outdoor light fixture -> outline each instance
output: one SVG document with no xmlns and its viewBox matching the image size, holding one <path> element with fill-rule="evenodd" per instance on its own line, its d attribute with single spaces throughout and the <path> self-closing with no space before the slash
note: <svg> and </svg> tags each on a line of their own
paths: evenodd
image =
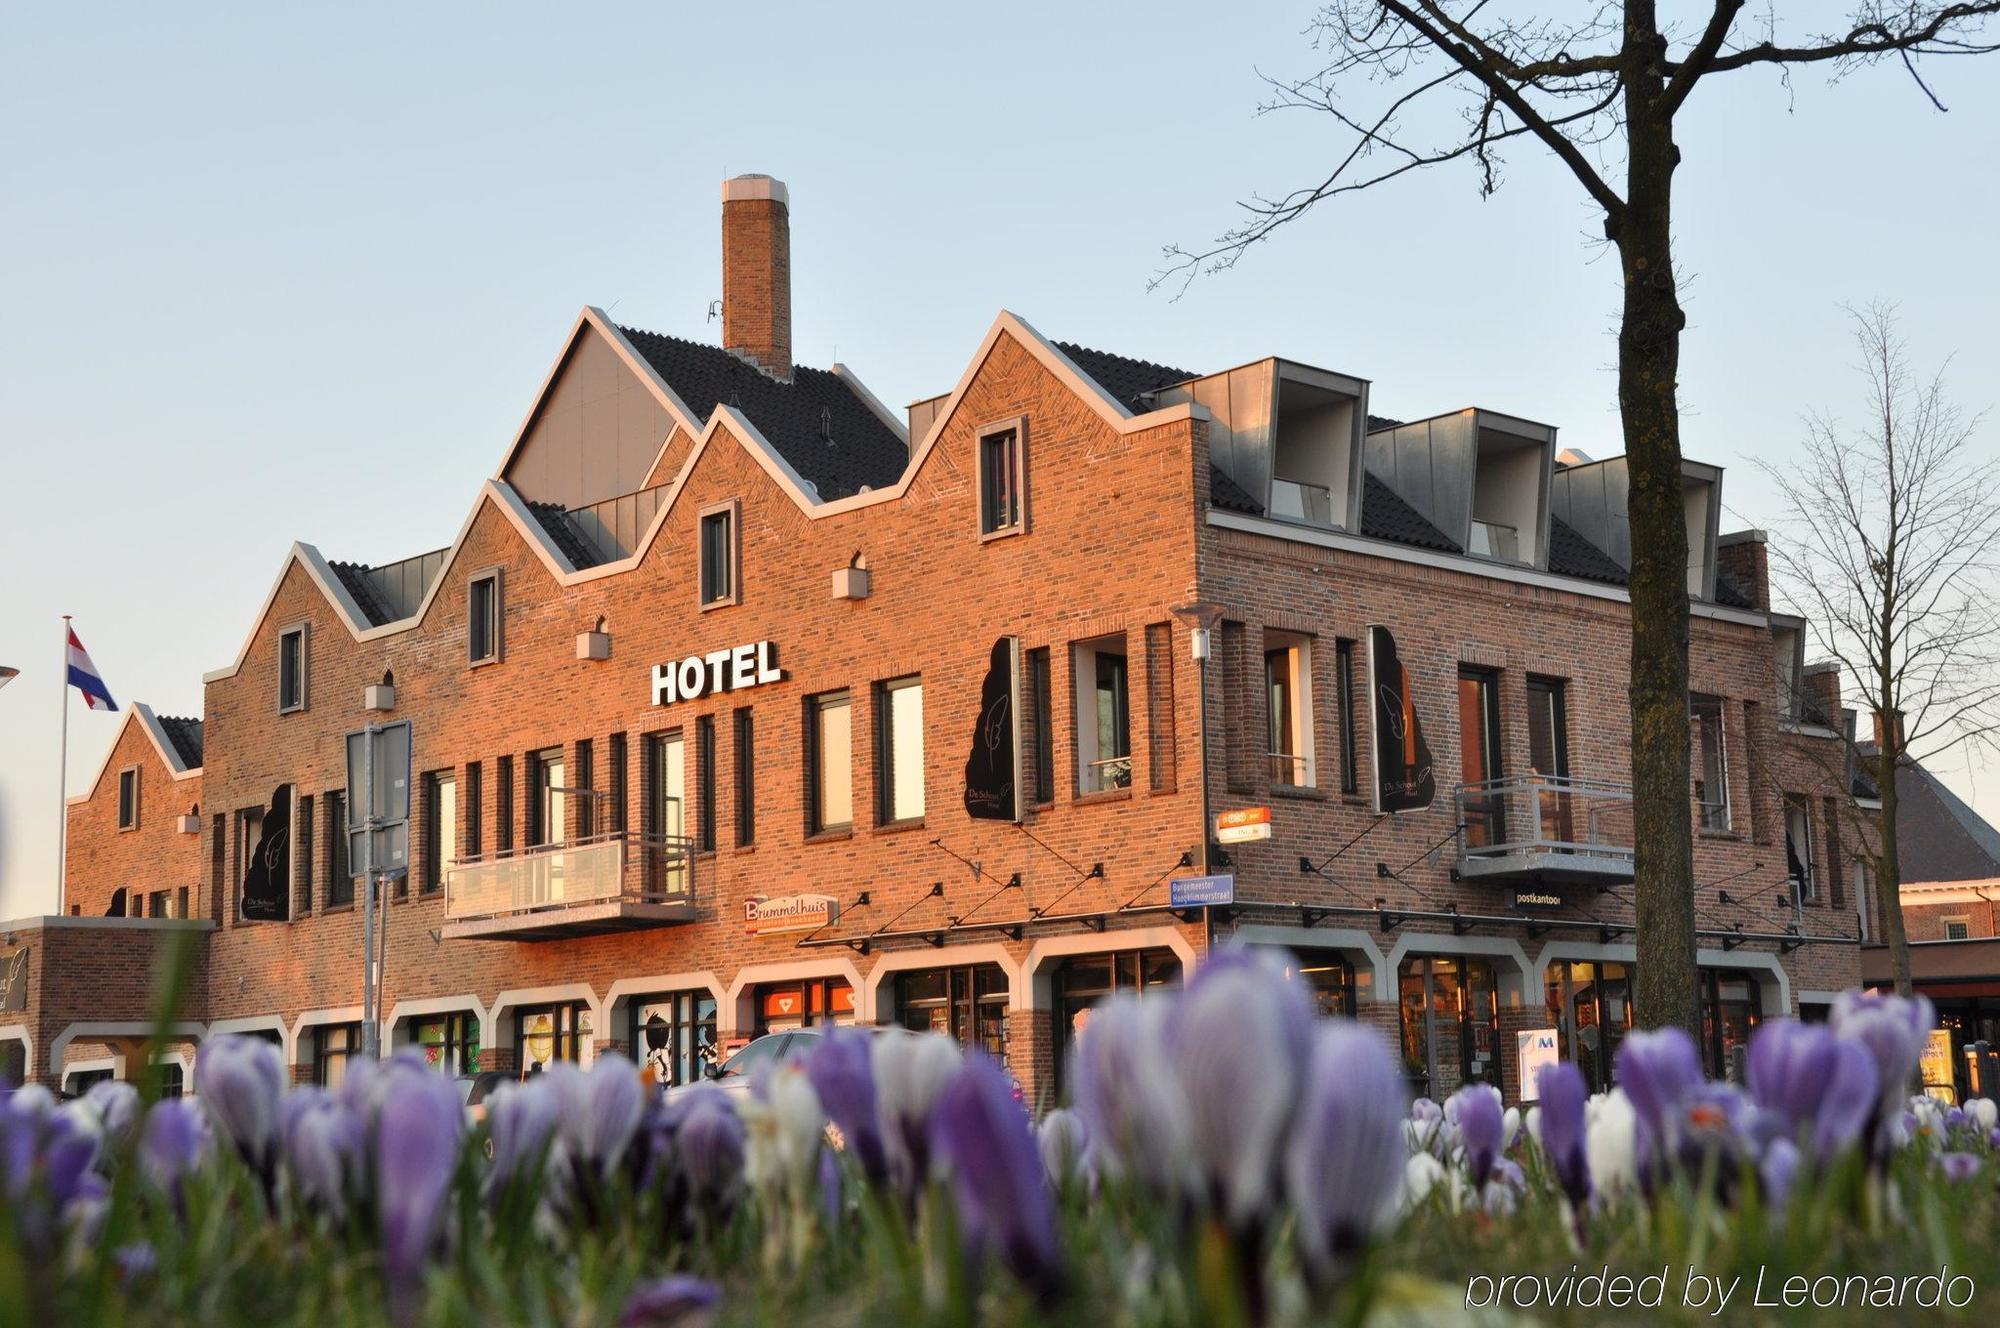
<svg viewBox="0 0 2000 1328">
<path fill-rule="evenodd" d="M 372 712 L 387 712 L 393 709 L 395 704 L 395 690 L 392 671 L 385 671 L 381 683 L 365 686 L 364 691 L 364 710 Z"/>
<path fill-rule="evenodd" d="M 580 660 L 605 660 L 611 657 L 611 637 L 606 628 L 606 619 L 600 614 L 592 629 L 578 635 L 576 639 L 576 658 Z"/>
</svg>

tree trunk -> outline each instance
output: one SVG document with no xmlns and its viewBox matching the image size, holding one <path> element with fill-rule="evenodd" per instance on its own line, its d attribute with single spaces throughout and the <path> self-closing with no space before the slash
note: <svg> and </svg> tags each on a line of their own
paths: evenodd
<svg viewBox="0 0 2000 1328">
<path fill-rule="evenodd" d="M 1878 827 L 1879 843 L 1877 890 L 1881 905 L 1883 937 L 1889 951 L 1896 994 L 1907 997 L 1914 993 L 1908 939 L 1900 903 L 1900 866 L 1897 821 L 1899 800 L 1895 777 L 1903 746 L 1899 732 L 1900 722 L 1892 706 L 1882 705 L 1882 736 L 1877 746 L 1876 775 L 1881 802 Z M 1883 686 L 1881 696 L 1892 696 L 1891 688 Z"/>
<path fill-rule="evenodd" d="M 1616 236 L 1625 291 L 1618 347 L 1618 390 L 1630 478 L 1628 506 L 1632 554 L 1630 700 L 1635 848 L 1636 1019 L 1644 1027 L 1680 1026 L 1699 1040 L 1701 1014 L 1695 943 L 1688 653 L 1688 543 L 1684 515 L 1676 388 L 1679 338 L 1686 320 L 1678 302 L 1671 256 L 1672 177 L 1679 157 L 1658 64 L 1663 48 L 1650 0 L 1630 0 L 1627 6 L 1626 106 L 1629 150 L 1626 209 Z"/>
</svg>

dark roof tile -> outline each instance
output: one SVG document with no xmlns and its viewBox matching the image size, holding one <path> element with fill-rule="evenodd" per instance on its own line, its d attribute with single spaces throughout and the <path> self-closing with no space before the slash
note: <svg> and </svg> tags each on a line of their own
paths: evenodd
<svg viewBox="0 0 2000 1328">
<path fill-rule="evenodd" d="M 1615 559 L 1586 539 L 1572 527 L 1558 518 L 1551 517 L 1548 567 L 1551 572 L 1620 586 L 1629 584 L 1629 574 Z"/>
<path fill-rule="evenodd" d="M 368 577 L 369 568 L 362 564 L 333 561 L 328 564 L 359 607 L 370 626 L 379 626 L 393 620 L 393 612 L 377 592 Z"/>
<path fill-rule="evenodd" d="M 1363 534 L 1399 543 L 1446 552 L 1462 552 L 1460 548 L 1399 496 L 1383 481 L 1371 472 L 1364 475 L 1361 527 Z"/>
<path fill-rule="evenodd" d="M 1212 506 L 1252 515 L 1263 515 L 1263 509 L 1254 497 L 1232 478 L 1216 466 L 1211 465 L 1210 469 Z"/>
<path fill-rule="evenodd" d="M 1146 394 L 1200 377 L 1198 373 L 1098 350 L 1067 342 L 1055 342 L 1055 346 L 1081 370 L 1095 381 L 1132 413 L 1143 413 L 1152 408 L 1145 399 Z"/>
<path fill-rule="evenodd" d="M 159 724 L 184 766 L 191 770 L 203 765 L 202 721 L 198 719 L 168 716 L 155 716 Z"/>
<path fill-rule="evenodd" d="M 529 501 L 527 505 L 531 513 L 577 570 L 581 570 L 595 566 L 602 560 L 576 529 L 567 512 L 560 504 Z"/>
<path fill-rule="evenodd" d="M 1718 568 L 1716 574 L 1715 603 L 1723 606 L 1744 609 L 1754 609 L 1754 602 L 1748 591 L 1732 576 L 1725 570 Z"/>
<path fill-rule="evenodd" d="M 719 404 L 737 407 L 801 477 L 811 484 L 821 500 L 828 501 L 896 483 L 908 465 L 909 453 L 903 439 L 838 375 L 826 370 L 795 366 L 790 382 L 774 379 L 747 361 L 723 349 L 637 329 L 620 328 L 629 341 L 672 388 L 699 421 L 705 421 Z"/>
</svg>

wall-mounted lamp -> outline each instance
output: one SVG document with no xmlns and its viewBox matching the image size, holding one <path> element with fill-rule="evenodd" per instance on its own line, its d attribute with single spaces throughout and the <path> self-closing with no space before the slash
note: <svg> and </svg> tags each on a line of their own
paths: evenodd
<svg viewBox="0 0 2000 1328">
<path fill-rule="evenodd" d="M 606 627 L 606 619 L 601 614 L 592 629 L 578 635 L 576 639 L 576 658 L 580 660 L 605 660 L 611 657 L 611 637 Z"/>
<path fill-rule="evenodd" d="M 836 599 L 855 601 L 867 599 L 871 591 L 871 579 L 865 556 L 858 549 L 852 556 L 848 566 L 834 571 L 832 575 L 832 597 Z"/>
<path fill-rule="evenodd" d="M 388 712 L 394 708 L 396 697 L 392 671 L 385 671 L 381 683 L 367 686 L 364 690 L 364 709 L 371 712 Z"/>
<path fill-rule="evenodd" d="M 187 834 L 198 834 L 200 830 L 199 804 L 191 804 L 188 813 L 176 818 L 176 829 L 178 833 Z"/>
</svg>

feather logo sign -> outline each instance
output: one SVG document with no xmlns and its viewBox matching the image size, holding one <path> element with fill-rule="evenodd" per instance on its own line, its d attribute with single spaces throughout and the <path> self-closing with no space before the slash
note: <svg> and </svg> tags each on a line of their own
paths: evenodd
<svg viewBox="0 0 2000 1328">
<path fill-rule="evenodd" d="M 994 643 L 982 688 L 971 752 L 965 767 L 964 806 L 972 818 L 1010 821 L 1018 819 L 1018 773 L 1015 694 L 1016 653 L 1014 637 L 1002 637 Z"/>
<path fill-rule="evenodd" d="M 1375 810 L 1379 813 L 1398 813 L 1428 808 L 1436 797 L 1433 756 L 1425 741 L 1409 673 L 1399 657 L 1394 637 L 1386 626 L 1369 627 L 1369 670 L 1371 683 L 1375 769 Z"/>
<path fill-rule="evenodd" d="M 264 815 L 261 835 L 255 846 L 242 886 L 241 916 L 247 921 L 288 921 L 290 913 L 290 884 L 291 878 L 290 827 L 292 792 L 291 785 L 279 785 L 274 791 L 270 806 Z"/>
</svg>

